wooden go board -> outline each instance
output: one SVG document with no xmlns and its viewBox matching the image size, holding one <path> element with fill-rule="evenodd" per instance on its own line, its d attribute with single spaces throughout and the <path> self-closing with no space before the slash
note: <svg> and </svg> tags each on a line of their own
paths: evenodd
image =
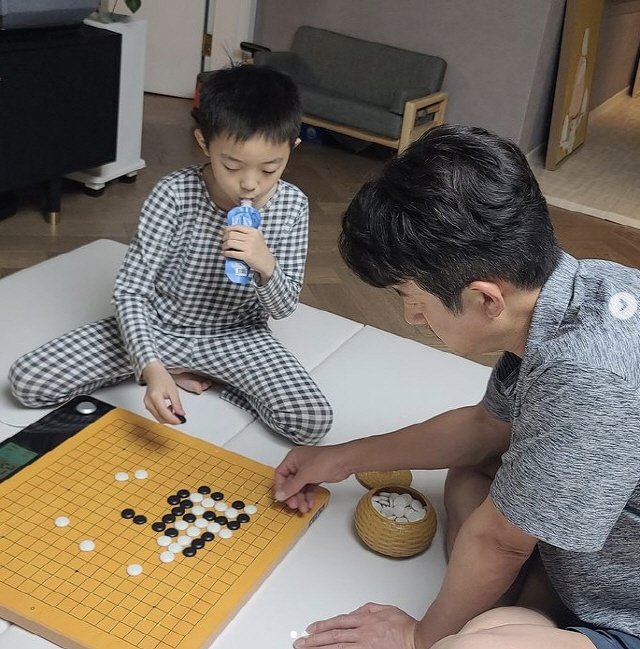
<svg viewBox="0 0 640 649">
<path fill-rule="evenodd" d="M 313 511 L 303 517 L 272 501 L 273 469 L 229 451 L 115 407 L 0 484 L 0 616 L 69 649 L 201 649 L 209 644 L 325 507 L 330 493 L 320 488 Z M 163 563 L 159 558 L 158 534 L 150 525 L 172 511 L 167 498 L 183 488 L 195 492 L 201 484 L 223 493 L 226 502 L 238 500 L 256 505 L 258 511 L 226 540 L 216 536 L 191 558 L 178 553 L 171 563 Z M 147 518 L 147 524 L 137 524 L 121 515 L 126 507 Z M 84 540 L 93 540 L 96 549 L 84 553 L 78 546 Z M 126 568 L 133 563 L 142 566 L 142 574 L 130 577 Z M 69 526 L 57 528 L 53 521 L 62 515 L 69 518 Z M 120 483 L 114 477 L 117 472 L 128 472 L 129 479 Z M 135 480 L 134 471 L 145 470 L 149 477 Z"/>
</svg>

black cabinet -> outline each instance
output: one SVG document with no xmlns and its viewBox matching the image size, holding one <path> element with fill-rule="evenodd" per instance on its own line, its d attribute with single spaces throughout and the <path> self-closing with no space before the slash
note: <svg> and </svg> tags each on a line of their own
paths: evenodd
<svg viewBox="0 0 640 649">
<path fill-rule="evenodd" d="M 64 175 L 110 162 L 116 159 L 120 72 L 121 34 L 82 25 L 74 28 L 0 31 L 0 194 L 6 195 L 28 185 L 46 182 L 47 192 L 45 211 L 54 214 L 60 211 L 60 182 Z"/>
</svg>

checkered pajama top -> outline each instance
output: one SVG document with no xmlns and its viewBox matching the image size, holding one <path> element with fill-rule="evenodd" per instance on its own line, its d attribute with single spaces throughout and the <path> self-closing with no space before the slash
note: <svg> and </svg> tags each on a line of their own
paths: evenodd
<svg viewBox="0 0 640 649">
<path fill-rule="evenodd" d="M 297 187 L 280 180 L 273 196 L 261 210 L 261 228 L 267 245 L 276 258 L 276 267 L 273 275 L 265 285 L 259 287 L 254 281 L 241 285 L 231 282 L 225 274 L 225 258 L 220 251 L 227 217 L 210 199 L 203 177 L 203 167 L 191 166 L 173 173 L 160 180 L 143 206 L 137 232 L 131 243 L 116 280 L 113 300 L 119 325 L 137 377 L 148 363 L 159 359 L 154 329 L 171 335 L 188 337 L 217 335 L 227 329 L 266 325 L 268 317 L 284 318 L 295 310 L 302 284 L 308 244 L 308 200 Z"/>
</svg>

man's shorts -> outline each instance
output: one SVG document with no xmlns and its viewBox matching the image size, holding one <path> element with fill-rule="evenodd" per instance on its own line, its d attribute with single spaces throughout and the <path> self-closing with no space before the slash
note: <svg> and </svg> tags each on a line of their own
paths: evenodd
<svg viewBox="0 0 640 649">
<path fill-rule="evenodd" d="M 574 626 L 576 627 L 569 627 L 567 630 L 575 631 L 583 634 L 594 644 L 597 649 L 640 649 L 640 638 L 616 630 L 594 629 L 586 627 Z"/>
</svg>

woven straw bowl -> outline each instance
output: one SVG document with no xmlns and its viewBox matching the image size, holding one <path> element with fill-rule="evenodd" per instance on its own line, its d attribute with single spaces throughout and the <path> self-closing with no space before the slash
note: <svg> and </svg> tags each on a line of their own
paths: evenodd
<svg viewBox="0 0 640 649">
<path fill-rule="evenodd" d="M 373 550 L 384 555 L 394 557 L 409 557 L 417 554 L 425 550 L 430 546 L 437 527 L 437 520 L 435 511 L 429 500 L 422 494 L 416 490 L 409 487 L 393 485 L 372 489 L 363 496 L 358 503 L 355 514 L 355 526 L 358 534 L 364 543 Z M 427 514 L 422 520 L 413 522 L 397 522 L 386 518 L 373 507 L 372 497 L 382 492 L 406 493 L 423 503 Z"/>
<path fill-rule="evenodd" d="M 357 480 L 368 489 L 373 489 L 390 485 L 399 486 L 410 486 L 412 481 L 412 473 L 408 470 L 397 470 L 385 472 L 375 471 L 361 472 L 356 474 Z"/>
</svg>

